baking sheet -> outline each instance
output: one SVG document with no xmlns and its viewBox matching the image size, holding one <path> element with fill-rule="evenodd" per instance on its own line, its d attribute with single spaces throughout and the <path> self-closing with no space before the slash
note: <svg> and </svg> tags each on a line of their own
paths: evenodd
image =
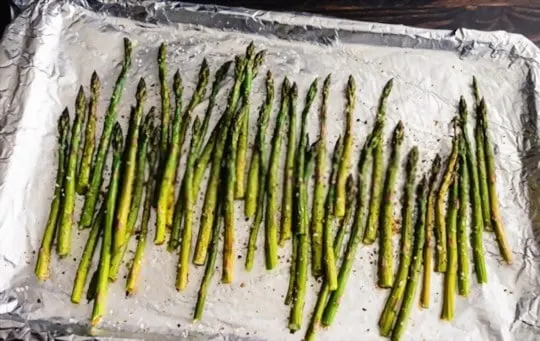
<svg viewBox="0 0 540 341">
<path fill-rule="evenodd" d="M 404 151 L 417 144 L 421 150 L 420 175 L 428 169 L 435 152 L 449 153 L 451 129 L 449 122 L 456 113 L 457 101 L 462 94 L 472 103 L 470 84 L 472 75 L 476 75 L 489 106 L 490 129 L 497 156 L 497 184 L 506 231 L 516 259 L 511 267 L 502 264 L 492 234 L 484 234 L 489 283 L 480 287 L 471 275 L 472 290 L 468 299 L 456 298 L 456 318 L 450 323 L 440 322 L 442 276 L 434 274 L 431 309 L 413 309 L 405 340 L 537 340 L 540 326 L 538 250 L 539 158 L 537 139 L 538 49 L 524 37 L 499 31 L 491 33 L 467 30 L 437 31 L 309 16 L 193 5 L 180 3 L 70 1 L 43 0 L 30 5 L 8 28 L 0 46 L 0 261 L 0 339 L 47 339 L 60 335 L 87 335 L 91 304 L 72 305 L 69 299 L 76 268 L 88 231 L 75 231 L 71 256 L 61 261 L 53 259 L 50 280 L 39 285 L 33 275 L 35 257 L 47 217 L 54 184 L 57 118 L 65 105 L 72 108 L 79 83 L 87 87 L 93 70 L 97 70 L 103 82 L 98 133 L 122 58 L 122 37 L 128 37 L 135 42 L 133 63 L 119 109 L 119 119 L 125 128 L 137 81 L 142 75 L 149 86 L 147 108 L 159 102 L 156 56 L 160 41 L 168 42 L 170 78 L 177 67 L 182 71 L 186 96 L 192 92 L 201 58 L 206 55 L 212 70 L 241 52 L 250 41 L 269 52 L 259 75 L 271 69 L 278 85 L 285 75 L 298 83 L 302 98 L 313 78 L 332 73 L 328 134 L 329 149 L 343 128 L 344 88 L 349 73 L 355 77 L 359 88 L 355 121 L 355 159 L 367 133 L 371 130 L 379 94 L 386 80 L 394 77 L 394 88 L 389 100 L 386 137 L 401 118 L 407 124 Z M 245 273 L 243 266 L 249 223 L 240 217 L 239 203 L 237 227 L 237 266 L 234 284 L 220 285 L 218 271 L 211 287 L 202 322 L 190 323 L 202 270 L 191 268 L 189 288 L 180 294 L 173 289 L 177 256 L 149 244 L 137 296 L 125 299 L 122 279 L 109 287 L 108 312 L 98 334 L 130 338 L 190 340 L 301 340 L 304 329 L 293 335 L 286 329 L 289 308 L 282 304 L 288 280 L 288 250 L 282 248 L 280 266 L 273 272 L 266 272 L 260 250 L 252 273 Z M 377 319 L 389 292 L 375 288 L 376 247 L 360 247 L 345 297 L 333 327 L 319 333 L 320 340 L 378 340 Z M 264 93 L 264 81 L 261 75 L 254 81 L 252 115 L 256 115 Z M 310 278 L 304 321 L 309 319 L 319 286 Z M 223 108 L 230 79 L 220 93 L 213 123 Z M 312 111 L 309 132 L 313 140 L 318 135 L 316 112 Z M 395 202 L 395 216 L 399 218 L 399 202 Z M 203 102 L 195 113 L 200 115 L 205 106 Z M 255 118 L 250 129 L 253 141 Z M 258 244 L 262 251 L 262 232 Z"/>
</svg>

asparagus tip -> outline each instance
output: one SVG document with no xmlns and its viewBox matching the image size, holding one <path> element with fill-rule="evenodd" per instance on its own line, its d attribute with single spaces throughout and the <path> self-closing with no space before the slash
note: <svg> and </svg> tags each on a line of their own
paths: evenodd
<svg viewBox="0 0 540 341">
<path fill-rule="evenodd" d="M 179 97 L 182 91 L 182 81 L 180 73 L 178 69 L 177 70 L 174 75 L 173 86 L 173 90 L 176 97 Z"/>
<path fill-rule="evenodd" d="M 69 124 L 69 111 L 67 107 L 63 110 L 63 111 L 60 118 L 58 122 L 58 130 L 60 131 L 64 131 L 67 127 Z"/>
<path fill-rule="evenodd" d="M 122 129 L 119 123 L 117 121 L 113 129 L 113 138 L 112 142 L 113 148 L 114 151 L 118 151 L 122 150 L 122 139 L 123 141 Z"/>
</svg>

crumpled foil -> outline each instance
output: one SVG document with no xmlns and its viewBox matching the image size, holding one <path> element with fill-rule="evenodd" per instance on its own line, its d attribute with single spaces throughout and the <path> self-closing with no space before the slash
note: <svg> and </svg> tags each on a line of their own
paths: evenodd
<svg viewBox="0 0 540 341">
<path fill-rule="evenodd" d="M 524 37 L 504 32 L 484 32 L 461 29 L 453 32 L 298 15 L 177 3 L 139 1 L 117 2 L 41 0 L 33 3 L 17 2 L 23 10 L 7 29 L 0 46 L 0 340 L 92 339 L 83 335 L 131 339 L 180 340 L 300 340 L 304 329 L 293 335 L 287 329 L 288 307 L 283 304 L 289 274 L 289 249 L 281 249 L 281 264 L 272 273 L 264 270 L 261 235 L 254 271 L 245 273 L 243 266 L 249 224 L 238 214 L 236 251 L 238 255 L 235 283 L 228 285 L 219 284 L 219 268 L 210 289 L 203 320 L 195 325 L 190 321 L 203 269 L 192 268 L 188 288 L 180 294 L 173 289 L 177 256 L 149 244 L 137 295 L 125 299 L 122 279 L 109 286 L 108 312 L 98 330 L 89 330 L 90 304 L 71 305 L 70 294 L 75 273 L 88 230 L 74 230 L 72 253 L 67 259 L 51 261 L 51 279 L 39 284 L 33 274 L 37 251 L 47 218 L 54 185 L 56 157 L 56 121 L 64 106 L 73 109 L 77 86 L 83 84 L 87 90 L 92 71 L 96 69 L 103 82 L 98 131 L 122 60 L 122 37 L 134 40 L 134 59 L 119 109 L 119 119 L 125 128 L 139 77 L 145 77 L 149 89 L 147 108 L 159 104 L 156 56 L 161 40 L 169 43 L 169 73 L 181 70 L 187 95 L 192 93 L 199 64 L 205 56 L 214 72 L 221 63 L 243 52 L 249 40 L 269 52 L 254 84 L 250 132 L 252 141 L 258 107 L 264 95 L 264 75 L 267 69 L 274 73 L 277 85 L 285 75 L 298 83 L 302 99 L 312 79 L 332 73 L 328 132 L 330 149 L 344 127 L 344 86 L 349 73 L 355 77 L 359 88 L 354 126 L 355 156 L 371 128 L 380 92 L 387 79 L 394 78 L 394 88 L 389 100 L 386 137 L 401 118 L 407 127 L 404 151 L 417 144 L 421 152 L 419 175 L 427 171 L 436 151 L 447 155 L 450 149 L 451 120 L 457 111 L 457 102 L 461 94 L 472 104 L 471 79 L 476 74 L 489 107 L 490 135 L 496 147 L 497 180 L 502 216 L 515 259 L 511 266 L 502 264 L 493 234 L 484 234 L 489 283 L 480 287 L 471 273 L 472 292 L 468 298 L 456 298 L 456 318 L 450 323 L 440 321 L 442 276 L 433 274 L 432 306 L 427 310 L 413 309 L 405 340 L 537 340 L 540 332 L 539 233 L 540 183 L 538 133 L 539 50 Z M 375 288 L 376 246 L 361 248 L 334 326 L 318 334 L 320 340 L 380 340 L 376 323 L 388 292 Z M 318 283 L 310 278 L 304 321 L 308 321 L 318 290 Z M 319 132 L 315 108 L 308 126 L 312 142 Z M 215 116 L 222 111 L 231 75 L 221 91 Z M 400 203 L 396 201 L 395 216 L 399 221 Z M 195 114 L 201 115 L 206 103 L 201 104 Z"/>
</svg>

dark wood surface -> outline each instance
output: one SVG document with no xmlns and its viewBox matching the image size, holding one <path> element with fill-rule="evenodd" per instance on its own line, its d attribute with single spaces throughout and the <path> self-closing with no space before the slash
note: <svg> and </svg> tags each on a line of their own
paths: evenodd
<svg viewBox="0 0 540 341">
<path fill-rule="evenodd" d="M 261 0 L 190 0 L 194 2 L 280 11 L 292 11 L 316 13 L 337 17 L 357 20 L 408 25 L 429 28 L 455 29 L 464 27 L 485 30 L 502 30 L 523 34 L 540 46 L 540 0 L 404 0 L 400 1 L 392 0 Z M 0 34 L 9 17 L 8 0 L 0 0 Z"/>
</svg>

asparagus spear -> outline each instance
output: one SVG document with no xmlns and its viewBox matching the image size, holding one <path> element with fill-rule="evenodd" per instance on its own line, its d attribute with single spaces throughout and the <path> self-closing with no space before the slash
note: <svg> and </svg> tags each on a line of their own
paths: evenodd
<svg viewBox="0 0 540 341">
<path fill-rule="evenodd" d="M 347 197 L 346 204 L 346 211 L 344 217 L 340 219 L 339 227 L 335 237 L 333 246 L 336 259 L 338 259 L 341 252 L 345 231 L 348 226 L 353 214 L 354 208 L 354 202 L 356 194 L 356 190 L 353 176 L 349 175 L 347 179 L 346 188 Z M 331 292 L 329 288 L 326 280 L 324 280 L 321 286 L 315 307 L 305 336 L 304 341 L 315 341 L 315 332 L 319 327 L 324 310 Z"/>
<path fill-rule="evenodd" d="M 474 132 L 475 133 L 476 151 L 478 178 L 479 187 L 481 202 L 481 207 L 483 219 L 483 230 L 491 232 L 493 231 L 493 227 L 491 223 L 490 204 L 488 179 L 487 174 L 486 155 L 484 149 L 484 144 L 485 136 L 483 132 L 480 116 L 481 116 L 481 109 L 480 104 L 481 102 L 476 78 L 473 75 L 473 84 L 472 84 L 476 110 L 477 122 Z"/>
<path fill-rule="evenodd" d="M 278 191 L 278 169 L 281 151 L 282 135 L 282 126 L 289 107 L 289 100 L 290 84 L 288 78 L 285 78 L 282 85 L 281 94 L 281 106 L 277 117 L 271 144 L 272 146 L 269 161 L 268 171 L 266 189 L 267 187 L 267 199 L 265 233 L 266 236 L 265 241 L 266 266 L 267 270 L 271 270 L 277 265 L 278 259 L 278 242 L 277 238 L 278 228 Z"/>
<path fill-rule="evenodd" d="M 236 56 L 235 65 L 234 85 L 229 94 L 227 106 L 223 115 L 223 121 L 216 139 L 213 154 L 213 161 L 205 195 L 201 220 L 194 256 L 193 263 L 197 265 L 203 265 L 206 259 L 208 247 L 215 218 L 217 194 L 221 169 L 221 165 L 228 131 L 234 112 L 239 95 L 241 82 L 246 63 L 246 59 Z M 197 188 L 199 180 L 194 179 L 194 188 Z M 253 53 L 251 50 L 250 59 Z"/>
<path fill-rule="evenodd" d="M 371 154 L 373 149 L 380 140 L 376 137 L 379 136 L 375 131 L 367 137 L 366 141 L 362 149 L 359 162 L 359 169 L 358 186 L 359 190 L 357 199 L 357 207 L 354 220 L 343 260 L 338 275 L 338 286 L 336 290 L 332 292 L 325 307 L 322 322 L 323 326 L 328 326 L 333 322 L 340 302 L 344 293 L 353 264 L 355 260 L 356 252 L 362 236 L 363 228 L 366 222 L 367 198 L 368 175 Z"/>
<path fill-rule="evenodd" d="M 304 108 L 301 117 L 301 125 L 299 145 L 297 151 L 297 157 L 295 167 L 295 175 L 294 198 L 307 197 L 307 194 L 301 194 L 307 190 L 304 183 L 305 151 L 309 144 L 309 138 L 307 132 L 307 116 L 317 92 L 317 87 L 318 81 L 316 78 L 311 85 L 306 96 Z M 292 243 L 289 284 L 287 293 L 284 304 L 289 305 L 293 297 L 295 285 L 298 244 L 298 239 L 295 234 L 307 234 L 307 224 L 303 224 L 304 217 L 308 209 L 306 200 L 302 201 L 300 199 L 293 201 L 293 208 L 295 213 L 294 222 L 296 228 L 292 239 Z"/>
<path fill-rule="evenodd" d="M 122 181 L 120 190 L 118 206 L 116 211 L 115 230 L 113 241 L 114 245 L 113 254 L 121 252 L 123 245 L 128 242 L 130 236 L 127 225 L 127 222 L 132 202 L 136 168 L 136 161 L 140 126 L 142 121 L 144 106 L 147 94 L 145 80 L 141 78 L 137 87 L 136 99 L 137 101 L 136 108 L 131 118 L 127 141 L 124 153 L 124 163 L 122 173 Z"/>
<path fill-rule="evenodd" d="M 180 291 L 186 288 L 188 278 L 189 264 L 188 265 L 190 255 L 192 234 L 193 213 L 195 198 L 192 186 L 193 169 L 196 155 L 195 149 L 197 148 L 201 136 L 200 132 L 201 126 L 201 122 L 198 117 L 196 117 L 192 129 L 192 139 L 184 177 L 186 180 L 186 187 L 182 190 L 183 198 L 178 197 L 178 201 L 183 200 L 185 207 L 185 216 L 184 227 L 182 231 L 182 241 L 179 260 L 177 268 L 176 289 Z"/>
<path fill-rule="evenodd" d="M 454 174 L 458 156 L 458 135 L 456 131 L 456 135 L 452 141 L 452 150 L 447 162 L 446 168 L 439 188 L 436 200 L 435 213 L 436 226 L 435 233 L 437 241 L 436 244 L 436 258 L 435 271 L 440 272 L 445 272 L 447 268 L 447 263 L 446 226 L 444 213 L 446 196 Z"/>
<path fill-rule="evenodd" d="M 382 202 L 381 198 L 383 187 L 384 163 L 383 158 L 384 140 L 382 136 L 385 122 L 387 100 L 393 86 L 393 79 L 390 79 L 383 89 L 380 99 L 374 126 L 374 139 L 381 140 L 377 144 L 372 153 L 373 163 L 371 187 L 371 194 L 368 217 L 367 226 L 363 239 L 363 244 L 371 244 L 375 241 L 377 232 L 377 225 L 379 221 L 380 207 Z"/>
<path fill-rule="evenodd" d="M 457 278 L 456 278 L 458 263 L 457 259 L 458 255 L 456 239 L 457 231 L 457 215 L 460 204 L 458 196 L 459 186 L 459 179 L 454 174 L 450 192 L 447 216 L 447 236 L 448 258 L 448 263 L 444 280 L 444 291 L 443 304 L 441 318 L 445 320 L 452 320 L 454 316 L 455 296 L 455 289 Z M 459 170 L 454 173 L 459 174 Z"/>
<path fill-rule="evenodd" d="M 196 88 L 188 105 L 182 117 L 180 131 L 178 157 L 177 161 L 179 161 L 181 156 L 181 149 L 184 143 L 187 130 L 192 120 L 191 114 L 195 108 L 203 99 L 206 93 L 206 87 L 209 77 L 209 67 L 206 59 L 203 59 Z M 174 181 L 176 180 L 178 171 L 178 164 L 177 162 L 172 177 L 173 181 L 171 185 L 171 189 L 168 196 L 167 206 L 166 225 L 167 227 L 171 227 L 173 223 L 175 200 Z M 175 230 L 173 225 L 170 241 L 168 245 L 168 251 L 173 251 L 179 243 L 178 244 L 179 231 Z M 179 191 L 182 192 L 183 188 Z"/>
<path fill-rule="evenodd" d="M 77 271 L 72 292 L 71 299 L 72 303 L 78 304 L 80 302 L 88 274 L 96 249 L 99 237 L 102 231 L 104 214 L 105 214 L 105 204 L 102 204 L 96 217 L 93 222 L 87 241 L 85 245 Z"/>
<path fill-rule="evenodd" d="M 496 172 L 495 159 L 491 142 L 488 135 L 487 116 L 487 112 L 485 100 L 482 98 L 480 105 L 480 122 L 482 127 L 484 139 L 484 150 L 486 161 L 486 167 L 488 180 L 491 220 L 492 225 L 502 258 L 508 264 L 512 264 L 512 252 L 505 235 L 502 219 L 500 213 L 498 196 L 496 188 Z"/>
<path fill-rule="evenodd" d="M 410 267 L 409 274 L 399 313 L 391 337 L 392 341 L 399 341 L 403 335 L 410 313 L 415 294 L 423 259 L 422 254 L 424 246 L 425 236 L 425 230 L 426 204 L 428 193 L 428 188 L 426 178 L 424 175 L 418 187 L 417 200 L 417 215 L 415 229 L 414 246 L 412 256 L 412 262 Z"/>
<path fill-rule="evenodd" d="M 243 114 L 243 120 L 238 124 L 242 124 L 239 133 L 237 151 L 235 158 L 236 165 L 235 166 L 235 179 L 236 177 L 234 192 L 234 197 L 237 199 L 243 199 L 245 194 L 245 171 L 247 155 L 248 140 L 249 118 L 250 103 L 249 100 L 253 75 L 253 67 L 254 59 L 248 59 L 246 67 L 242 89 L 242 102 L 241 111 L 246 111 L 246 114 Z M 252 48 L 254 49 L 254 45 L 251 41 Z"/>
<path fill-rule="evenodd" d="M 467 108 L 466 103 L 463 97 L 461 97 L 459 106 L 461 130 L 465 144 L 465 150 L 468 168 L 470 176 L 472 193 L 472 203 L 473 213 L 472 218 L 473 220 L 471 233 L 473 249 L 473 258 L 475 266 L 475 271 L 478 283 L 487 283 L 487 272 L 484 258 L 483 235 L 483 228 L 484 230 L 483 220 L 482 203 L 479 180 L 480 167 L 478 167 L 473 149 L 467 133 Z"/>
<path fill-rule="evenodd" d="M 100 81 L 96 72 L 94 71 L 91 77 L 91 85 L 90 87 L 91 91 L 88 109 L 88 113 L 85 130 L 85 136 L 82 157 L 78 176 L 77 189 L 77 193 L 81 194 L 85 194 L 88 189 L 92 164 L 92 160 L 95 147 L 95 132 L 97 117 L 97 107 L 99 99 L 100 89 Z"/>
<path fill-rule="evenodd" d="M 82 121 L 84 117 L 85 105 L 86 100 L 82 86 L 81 86 L 78 93 L 76 101 L 76 108 L 74 121 L 72 127 L 71 138 L 63 187 L 64 196 L 58 229 L 58 237 L 57 252 L 60 257 L 64 257 L 69 254 L 71 245 L 71 233 L 76 193 L 75 193 L 79 146 L 81 138 Z"/>
<path fill-rule="evenodd" d="M 295 283 L 293 305 L 290 313 L 289 328 L 292 333 L 301 328 L 303 313 L 305 302 L 307 275 L 308 275 L 309 247 L 309 239 L 308 235 L 305 231 L 304 233 L 296 233 L 295 238 L 297 238 L 297 251 Z M 299 220 L 298 224 L 303 225 L 303 227 L 297 227 L 297 231 L 307 230 L 307 226 L 309 222 L 308 214 L 306 209 L 308 200 L 307 183 L 313 171 L 314 160 L 319 141 L 317 141 L 306 151 L 304 173 L 304 183 L 301 190 L 299 201 L 302 208 L 299 212 Z"/>
<path fill-rule="evenodd" d="M 198 188 L 203 175 L 212 157 L 213 150 L 219 133 L 223 129 L 224 116 L 222 116 L 214 128 L 206 144 L 202 150 L 198 159 L 195 173 L 194 178 L 194 188 Z M 263 50 L 258 52 L 254 57 L 253 70 L 252 74 L 255 78 L 258 69 L 262 63 L 267 52 Z M 252 56 L 252 52 L 248 49 L 246 53 L 246 57 Z M 234 112 L 236 112 L 236 106 L 237 106 L 239 97 L 237 97 L 234 108 Z M 238 81 L 242 82 L 243 78 Z M 238 96 L 241 94 L 238 92 Z"/>
<path fill-rule="evenodd" d="M 215 271 L 215 267 L 217 257 L 219 241 L 219 237 L 222 227 L 222 219 L 215 219 L 213 222 L 212 236 L 208 251 L 208 260 L 207 260 L 203 277 L 198 293 L 197 301 L 195 306 L 193 322 L 201 320 L 207 295 L 208 288 Z M 222 204 L 219 200 L 216 205 L 216 212 L 219 218 L 222 213 Z"/>
<path fill-rule="evenodd" d="M 235 224 L 234 205 L 235 183 L 237 182 L 235 169 L 236 157 L 238 157 L 237 151 L 239 136 L 244 117 L 249 112 L 245 110 L 241 110 L 233 120 L 231 127 L 228 148 L 228 152 L 225 164 L 225 180 L 226 178 L 225 189 L 224 218 L 225 223 L 224 230 L 225 230 L 224 237 L 223 260 L 222 282 L 227 284 L 232 282 L 234 274 L 234 262 L 235 258 L 234 251 L 234 236 Z"/>
<path fill-rule="evenodd" d="M 137 219 L 141 200 L 142 198 L 142 191 L 144 184 L 145 170 L 148 146 L 151 135 L 154 129 L 153 121 L 156 108 L 152 107 L 140 128 L 139 139 L 136 158 L 136 172 L 134 185 L 133 198 L 128 218 L 126 233 L 126 242 L 117 250 L 113 253 L 111 263 L 111 268 L 109 271 L 109 279 L 114 282 L 117 278 L 119 269 L 128 247 L 128 242 L 133 233 L 135 224 Z"/>
<path fill-rule="evenodd" d="M 252 268 L 258 233 L 264 212 L 265 194 L 267 170 L 267 162 L 266 164 L 267 152 L 265 139 L 268 122 L 274 97 L 274 82 L 272 74 L 268 70 L 266 81 L 266 99 L 260 111 L 258 123 L 258 128 L 256 144 L 253 150 L 248 181 L 248 186 L 246 196 L 246 209 L 250 202 L 256 200 L 255 217 L 250 230 L 245 266 L 247 271 L 251 271 Z M 257 191 L 256 199 L 252 199 L 253 195 L 250 193 Z M 256 170 L 257 174 L 252 175 L 252 169 Z M 255 182 L 257 185 L 250 185 Z"/>
<path fill-rule="evenodd" d="M 148 231 L 148 224 L 150 219 L 152 204 L 154 189 L 157 183 L 156 174 L 157 174 L 159 165 L 158 160 L 160 138 L 158 129 L 149 129 L 153 135 L 146 151 L 146 156 L 149 170 L 146 185 L 144 204 L 141 224 L 139 231 L 138 241 L 135 253 L 128 276 L 126 283 L 126 295 L 129 296 L 134 294 L 137 289 L 137 284 L 144 256 Z"/>
<path fill-rule="evenodd" d="M 132 232 L 136 223 L 140 208 L 145 181 L 145 173 L 148 148 L 151 139 L 151 135 L 154 130 L 154 123 L 156 107 L 151 107 L 140 129 L 136 163 L 136 169 L 134 186 L 133 197 L 129 214 L 128 216 L 127 231 Z"/>
<path fill-rule="evenodd" d="M 111 178 L 107 194 L 104 218 L 103 235 L 101 249 L 101 254 L 99 264 L 95 299 L 92 313 L 91 324 L 93 326 L 97 325 L 100 321 L 106 310 L 106 302 L 109 278 L 110 260 L 111 260 L 113 227 L 119 183 L 122 154 L 122 143 L 123 137 L 120 125 L 116 122 L 112 134 L 113 161 Z"/>
<path fill-rule="evenodd" d="M 334 212 L 336 200 L 336 189 L 339 167 L 343 152 L 343 144 L 340 136 L 336 142 L 334 149 L 327 195 L 325 204 L 326 206 L 326 212 L 324 221 L 323 238 L 323 255 L 325 274 L 325 281 L 327 284 L 330 291 L 333 291 L 337 289 L 337 272 L 336 259 L 333 247 L 333 228 Z"/>
<path fill-rule="evenodd" d="M 437 178 L 441 168 L 441 158 L 437 153 L 432 164 L 429 182 L 426 218 L 426 223 L 424 255 L 424 265 L 423 282 L 420 297 L 420 305 L 424 308 L 428 308 L 430 303 L 431 281 L 432 264 L 433 254 L 432 236 L 434 225 L 434 220 L 435 210 L 436 184 Z"/>
<path fill-rule="evenodd" d="M 346 121 L 343 152 L 343 156 L 340 161 L 339 170 L 337 180 L 335 212 L 336 217 L 342 217 L 345 213 L 346 194 L 345 193 L 347 176 L 350 172 L 351 156 L 353 148 L 353 136 L 352 127 L 353 115 L 356 103 L 356 84 L 352 75 L 350 75 L 348 81 L 346 92 L 347 103 L 345 111 Z"/>
<path fill-rule="evenodd" d="M 246 217 L 250 218 L 257 212 L 259 212 L 258 204 L 260 201 L 259 192 L 264 193 L 264 182 L 262 179 L 261 173 L 265 173 L 265 169 L 261 170 L 262 165 L 264 160 L 261 159 L 263 152 L 266 153 L 265 137 L 273 100 L 274 96 L 274 83 L 272 73 L 268 70 L 266 81 L 266 97 L 265 101 L 261 107 L 259 112 L 259 116 L 257 124 L 257 133 L 254 146 L 252 150 L 252 155 L 249 168 L 244 211 Z"/>
<path fill-rule="evenodd" d="M 116 81 L 105 119 L 103 130 L 99 143 L 98 148 L 93 167 L 91 179 L 79 224 L 80 226 L 85 227 L 90 226 L 91 224 L 102 182 L 103 172 L 110 143 L 111 134 L 116 121 L 117 111 L 117 106 L 120 101 L 124 86 L 126 75 L 131 64 L 132 42 L 128 39 L 124 37 L 124 59 L 122 65 L 122 69 Z"/>
<path fill-rule="evenodd" d="M 206 135 L 209 126 L 209 122 L 214 108 L 216 99 L 222 82 L 223 82 L 230 68 L 232 61 L 225 61 L 215 73 L 209 98 L 208 103 L 199 133 L 198 143 L 196 147 L 196 157 L 198 157 L 203 146 L 204 139 Z"/>
<path fill-rule="evenodd" d="M 463 130 L 459 142 L 459 177 L 454 182 L 458 182 L 459 194 L 459 209 L 457 219 L 457 234 L 458 270 L 458 291 L 460 295 L 467 297 L 470 291 L 469 282 L 469 261 L 467 239 L 467 229 L 469 210 L 469 171 L 466 158 L 464 135 Z"/>
<path fill-rule="evenodd" d="M 194 176 L 194 188 L 198 188 L 203 175 L 211 159 L 216 140 L 218 135 L 221 130 L 222 132 L 224 118 L 223 114 L 214 128 L 207 142 L 202 150 L 198 159 L 196 169 Z M 258 69 L 262 63 L 264 59 L 266 52 L 264 51 L 260 51 L 255 55 L 254 59 L 252 77 L 255 77 Z M 249 48 L 246 52 L 246 57 L 249 57 L 253 54 Z M 236 106 L 237 106 L 239 97 L 236 98 L 234 105 L 234 112 L 236 112 Z M 242 83 L 243 78 L 237 80 Z M 240 92 L 239 91 L 236 96 L 240 96 Z M 243 77 L 243 74 L 239 75 Z"/>
<path fill-rule="evenodd" d="M 175 110 L 173 116 L 173 123 L 172 127 L 170 148 L 167 149 L 167 155 L 164 160 L 164 166 L 161 181 L 158 185 L 159 191 L 156 213 L 156 230 L 154 240 L 154 244 L 162 244 L 165 240 L 167 217 L 169 198 L 171 192 L 174 192 L 173 181 L 174 183 L 174 176 L 179 159 L 181 146 L 179 146 L 182 123 L 182 99 L 183 89 L 182 80 L 178 69 L 174 75 L 173 88 L 175 99 Z M 171 231 L 171 240 L 173 239 L 174 231 Z"/>
<path fill-rule="evenodd" d="M 49 269 L 51 250 L 57 226 L 58 217 L 60 209 L 63 193 L 62 191 L 66 168 L 66 159 L 68 152 L 69 124 L 69 114 L 66 108 L 61 115 L 58 121 L 58 164 L 54 195 L 52 201 L 48 220 L 45 229 L 36 264 L 35 273 L 39 280 L 46 280 L 49 276 Z"/>
<path fill-rule="evenodd" d="M 190 101 L 183 115 L 178 140 L 179 147 L 175 150 L 176 155 L 174 156 L 175 160 L 174 169 L 172 175 L 172 181 L 169 186 L 170 188 L 167 205 L 167 216 L 166 225 L 169 226 L 173 223 L 174 203 L 174 181 L 177 177 L 178 160 L 180 160 L 181 148 L 183 146 L 187 129 L 191 120 L 191 114 L 196 106 L 200 103 L 206 92 L 206 87 L 209 77 L 209 67 L 206 59 L 203 59 L 199 73 L 197 85 Z M 172 251 L 176 249 L 179 243 L 180 229 L 180 224 L 173 224 L 171 234 L 167 250 Z M 183 198 L 183 194 L 186 184 L 183 180 L 179 198 Z M 178 214 L 182 214 L 182 210 Z"/>
<path fill-rule="evenodd" d="M 413 234 L 414 228 L 413 224 L 414 196 L 416 170 L 418 159 L 418 149 L 415 145 L 409 153 L 407 163 L 407 177 L 404 192 L 404 204 L 402 212 L 401 247 L 400 248 L 400 260 L 396 278 L 393 284 L 392 289 L 388 297 L 383 311 L 379 319 L 380 335 L 385 336 L 389 336 L 395 319 L 398 312 L 399 302 L 402 300 L 411 261 L 411 250 L 413 239 Z"/>
<path fill-rule="evenodd" d="M 192 161 L 193 163 L 189 179 L 186 177 L 188 168 L 186 168 L 180 189 L 180 192 L 174 209 L 174 213 L 172 225 L 172 231 L 175 231 L 176 237 L 173 233 L 169 241 L 169 249 L 176 249 L 181 225 L 185 215 L 188 215 L 187 209 L 185 206 L 185 198 L 189 194 L 185 192 L 187 187 L 191 188 L 192 192 L 193 200 L 196 200 L 199 187 L 199 183 L 205 168 L 201 172 L 196 185 L 194 179 L 197 174 L 197 159 L 204 140 L 215 103 L 219 88 L 227 73 L 232 62 L 228 61 L 223 64 L 217 71 L 215 75 L 204 118 L 198 133 L 197 141 L 197 145 L 190 149 L 187 159 Z M 204 164 L 206 165 L 210 158 L 208 155 L 208 161 Z M 188 212 L 192 215 L 194 212 Z"/>
<path fill-rule="evenodd" d="M 320 129 L 315 174 L 315 178 L 314 197 L 312 207 L 311 227 L 312 257 L 312 272 L 314 276 L 320 276 L 322 273 L 322 256 L 324 207 L 324 196 L 325 190 L 324 178 L 326 171 L 326 141 L 327 129 L 326 124 L 328 105 L 329 91 L 331 80 L 331 75 L 328 75 L 323 84 L 322 95 L 322 99 L 319 116 L 319 131 Z"/>
<path fill-rule="evenodd" d="M 291 245 L 290 274 L 288 288 L 284 303 L 288 306 L 292 301 L 295 294 L 296 285 L 298 245 L 299 235 L 302 234 L 306 234 L 307 226 L 305 222 L 309 220 L 306 218 L 307 212 L 307 186 L 304 182 L 306 162 L 306 157 L 309 150 L 309 137 L 306 133 L 297 151 L 299 155 L 296 168 L 297 176 L 300 175 L 297 179 L 301 179 L 296 184 L 295 194 L 297 199 L 294 206 L 295 210 L 295 227 Z M 317 146 L 315 142 L 312 147 L 316 150 Z M 305 182 L 310 181 L 307 178 Z"/>
<path fill-rule="evenodd" d="M 292 207 L 294 182 L 295 150 L 297 145 L 296 138 L 296 105 L 298 93 L 298 89 L 296 83 L 293 83 L 290 91 L 288 121 L 288 141 L 284 174 L 283 189 L 281 225 L 279 244 L 283 246 L 287 240 L 291 239 L 292 229 Z"/>
<path fill-rule="evenodd" d="M 168 151 L 170 138 L 170 134 L 169 130 L 170 126 L 170 96 L 167 79 L 167 45 L 163 42 L 160 46 L 158 54 L 158 64 L 160 85 L 161 107 L 161 156 L 163 165 L 165 163 L 165 159 Z"/>
<path fill-rule="evenodd" d="M 392 141 L 392 153 L 388 167 L 386 177 L 383 201 L 382 204 L 382 213 L 380 223 L 381 224 L 378 276 L 378 285 L 382 288 L 388 288 L 392 287 L 393 279 L 393 249 L 392 245 L 393 217 L 393 204 L 396 178 L 400 167 L 400 150 L 404 135 L 404 127 L 401 120 L 395 128 Z M 414 182 L 414 178 L 408 180 Z M 415 166 L 415 163 L 408 165 Z"/>
</svg>

